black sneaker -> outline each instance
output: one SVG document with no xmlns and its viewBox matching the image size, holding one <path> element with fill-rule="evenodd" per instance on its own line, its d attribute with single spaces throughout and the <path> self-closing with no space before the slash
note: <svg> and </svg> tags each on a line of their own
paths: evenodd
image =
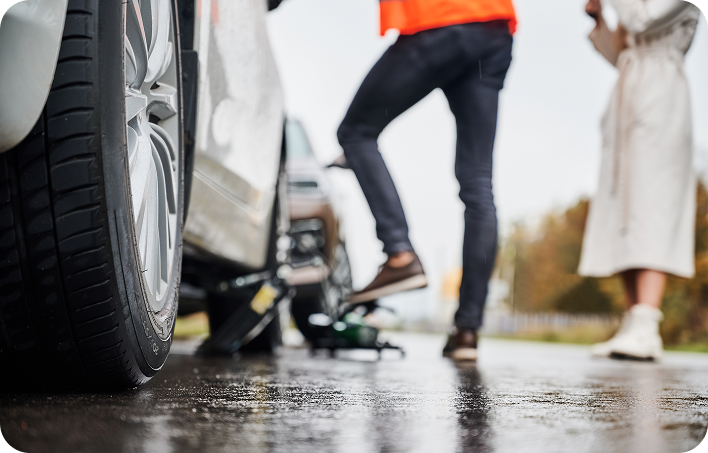
<svg viewBox="0 0 708 453">
<path fill-rule="evenodd" d="M 458 361 L 477 361 L 477 344 L 478 336 L 476 331 L 472 330 L 456 328 L 456 333 L 448 335 L 448 340 L 443 350 L 443 356 Z"/>
</svg>

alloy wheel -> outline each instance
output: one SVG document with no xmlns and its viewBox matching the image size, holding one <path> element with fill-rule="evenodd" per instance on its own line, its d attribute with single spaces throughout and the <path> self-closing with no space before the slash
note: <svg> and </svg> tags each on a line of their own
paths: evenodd
<svg viewBox="0 0 708 453">
<path fill-rule="evenodd" d="M 140 270 L 151 308 L 156 312 L 161 310 L 168 295 L 174 264 L 174 256 L 177 238 L 180 181 L 179 124 L 179 104 L 177 60 L 175 53 L 177 49 L 172 20 L 171 0 L 128 0 L 126 5 L 125 74 L 125 104 L 131 196 Z"/>
</svg>

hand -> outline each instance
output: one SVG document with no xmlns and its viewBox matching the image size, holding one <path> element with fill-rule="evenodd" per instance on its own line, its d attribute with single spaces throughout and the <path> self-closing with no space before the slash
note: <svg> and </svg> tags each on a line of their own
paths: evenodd
<svg viewBox="0 0 708 453">
<path fill-rule="evenodd" d="M 598 22 L 602 16 L 602 5 L 600 0 L 588 0 L 585 10 L 588 15 L 593 18 Z"/>
</svg>

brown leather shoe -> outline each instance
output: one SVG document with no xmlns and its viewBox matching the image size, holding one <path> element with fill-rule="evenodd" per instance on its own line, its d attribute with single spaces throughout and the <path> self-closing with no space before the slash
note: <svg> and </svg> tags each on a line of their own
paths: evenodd
<svg viewBox="0 0 708 453">
<path fill-rule="evenodd" d="M 342 154 L 326 167 L 329 168 L 333 168 L 350 169 L 349 165 L 346 158 L 344 154 Z"/>
<path fill-rule="evenodd" d="M 477 361 L 477 344 L 478 336 L 476 331 L 466 329 L 456 328 L 455 333 L 448 336 L 448 340 L 443 350 L 443 356 L 451 358 L 457 361 Z"/>
<path fill-rule="evenodd" d="M 407 265 L 400 267 L 393 267 L 386 263 L 382 267 L 372 283 L 360 291 L 353 293 L 348 300 L 349 303 L 354 304 L 370 302 L 382 297 L 400 292 L 427 287 L 427 281 L 422 266 L 418 257 L 414 255 L 414 259 Z"/>
</svg>

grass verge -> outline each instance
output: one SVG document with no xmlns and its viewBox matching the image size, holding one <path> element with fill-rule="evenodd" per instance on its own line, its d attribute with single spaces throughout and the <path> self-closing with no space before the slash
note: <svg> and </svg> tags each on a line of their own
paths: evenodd
<svg viewBox="0 0 708 453">
<path fill-rule="evenodd" d="M 588 345 L 604 341 L 611 337 L 615 329 L 611 328 L 587 327 L 582 328 L 552 331 L 532 332 L 525 332 L 513 334 L 491 335 L 484 335 L 488 337 L 529 341 L 533 341 L 555 343 L 563 343 Z M 664 349 L 668 351 L 695 352 L 700 353 L 708 353 L 708 343 L 686 343 L 684 344 L 675 344 L 665 345 Z"/>
</svg>

